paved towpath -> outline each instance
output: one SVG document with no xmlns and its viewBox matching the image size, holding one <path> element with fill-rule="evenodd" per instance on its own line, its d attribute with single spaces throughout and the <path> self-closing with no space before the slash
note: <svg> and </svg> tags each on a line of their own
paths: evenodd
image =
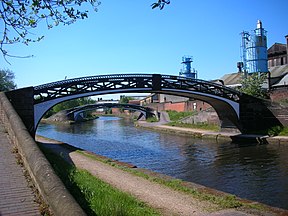
<svg viewBox="0 0 288 216">
<path fill-rule="evenodd" d="M 24 176 L 23 169 L 20 165 L 17 164 L 15 156 L 12 152 L 13 146 L 8 139 L 7 134 L 4 129 L 2 124 L 0 122 L 0 216 L 32 216 L 41 215 L 39 210 L 38 205 L 34 200 L 34 196 L 32 190 L 28 186 L 28 182 Z"/>
</svg>

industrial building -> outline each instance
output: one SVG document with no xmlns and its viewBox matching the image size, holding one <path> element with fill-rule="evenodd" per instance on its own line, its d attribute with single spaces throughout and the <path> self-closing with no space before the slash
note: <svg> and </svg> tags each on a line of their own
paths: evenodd
<svg viewBox="0 0 288 216">
<path fill-rule="evenodd" d="M 288 64 L 288 35 L 285 36 L 286 42 L 286 44 L 278 43 L 273 44 L 268 50 L 268 64 L 269 68 L 276 67 L 274 66 L 279 66 Z"/>
<path fill-rule="evenodd" d="M 272 101 L 280 101 L 287 100 L 288 96 L 288 35 L 285 36 L 286 44 L 278 43 L 273 44 L 268 50 L 267 47 L 267 32 L 263 27 L 262 23 L 259 19 L 257 22 L 256 28 L 250 32 L 246 31 L 241 32 L 241 60 L 243 61 L 237 63 L 238 72 L 227 74 L 215 81 L 232 88 L 241 88 L 241 79 L 253 73 L 270 73 L 270 89 L 269 94 Z M 210 105 L 204 102 L 176 96 L 160 94 L 152 94 L 141 100 L 141 105 L 147 105 L 152 106 L 159 111 L 164 110 L 189 111 L 213 110 Z M 183 69 L 180 70 L 179 75 L 180 76 L 188 77 L 193 79 L 197 79 L 197 72 L 194 68 L 192 69 L 191 64 L 193 61 L 191 56 L 184 56 L 182 59 Z M 265 87 L 268 88 L 268 81 Z"/>
</svg>

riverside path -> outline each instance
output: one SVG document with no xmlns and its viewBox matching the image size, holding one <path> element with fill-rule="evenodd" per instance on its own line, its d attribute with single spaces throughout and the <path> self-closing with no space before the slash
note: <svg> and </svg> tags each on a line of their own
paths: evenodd
<svg viewBox="0 0 288 216">
<path fill-rule="evenodd" d="M 30 187 L 29 189 L 28 183 L 24 175 L 24 171 L 22 167 L 18 165 L 15 156 L 12 152 L 14 148 L 8 138 L 2 123 L 0 123 L 0 216 L 21 216 L 32 216 L 41 215 L 40 213 L 38 204 L 33 200 L 35 200 L 33 192 Z"/>
</svg>

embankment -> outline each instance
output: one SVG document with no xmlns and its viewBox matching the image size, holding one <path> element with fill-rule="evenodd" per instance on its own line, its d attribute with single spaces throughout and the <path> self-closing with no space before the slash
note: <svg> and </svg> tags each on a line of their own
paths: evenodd
<svg viewBox="0 0 288 216">
<path fill-rule="evenodd" d="M 178 127 L 170 126 L 154 123 L 150 123 L 139 121 L 135 123 L 135 126 L 140 127 L 142 127 L 151 130 L 155 130 L 164 132 L 168 133 L 188 135 L 199 138 L 205 138 L 219 140 L 226 140 L 234 142 L 254 143 L 265 144 L 288 144 L 288 137 L 286 136 L 280 136 L 270 137 L 266 135 L 250 134 L 245 134 L 226 132 L 217 132 L 198 129 L 190 128 Z"/>
<path fill-rule="evenodd" d="M 86 215 L 82 209 L 70 194 L 65 187 L 59 178 L 54 172 L 48 161 L 38 147 L 34 140 L 30 135 L 27 129 L 7 98 L 4 92 L 0 92 L 0 119 L 5 128 L 8 132 L 10 140 L 16 145 L 23 160 L 25 168 L 26 168 L 40 193 L 51 210 L 55 215 L 67 216 L 76 215 L 74 216 Z"/>
</svg>

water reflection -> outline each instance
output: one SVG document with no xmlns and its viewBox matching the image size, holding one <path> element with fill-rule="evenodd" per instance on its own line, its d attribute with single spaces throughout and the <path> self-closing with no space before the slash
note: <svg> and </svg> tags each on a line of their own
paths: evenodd
<svg viewBox="0 0 288 216">
<path fill-rule="evenodd" d="M 288 153 L 288 146 L 282 145 L 252 145 L 241 146 L 227 142 L 216 142 L 212 140 L 193 139 L 188 136 L 179 136 L 151 131 L 137 128 L 129 121 L 113 117 L 104 117 L 99 119 L 81 124 L 69 125 L 39 125 L 38 134 L 66 142 L 78 147 L 115 159 L 131 163 L 139 167 L 147 168 L 151 170 L 218 189 L 224 191 L 235 194 L 241 197 L 258 201 L 271 205 L 288 209 L 288 173 L 287 169 Z"/>
</svg>

